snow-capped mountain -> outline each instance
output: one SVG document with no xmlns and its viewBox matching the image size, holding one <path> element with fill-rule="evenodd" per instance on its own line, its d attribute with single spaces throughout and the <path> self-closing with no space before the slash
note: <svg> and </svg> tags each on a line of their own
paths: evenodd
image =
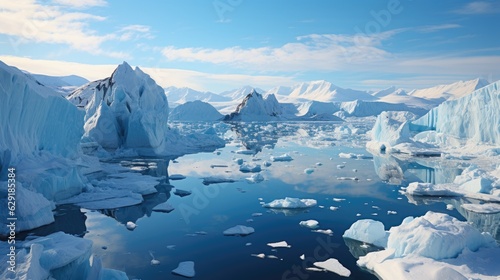
<svg viewBox="0 0 500 280">
<path fill-rule="evenodd" d="M 171 86 L 164 89 L 170 103 L 177 104 L 182 104 L 190 101 L 194 101 L 199 100 L 205 102 L 222 102 L 231 101 L 230 98 L 206 91 L 207 92 L 197 91 L 188 87 L 179 88 Z"/>
<path fill-rule="evenodd" d="M 214 121 L 221 120 L 224 116 L 216 110 L 213 106 L 208 103 L 201 101 L 197 100 L 195 101 L 189 101 L 176 107 L 170 112 L 169 119 L 172 121 Z"/>
<path fill-rule="evenodd" d="M 265 98 L 254 89 L 243 99 L 243 101 L 237 106 L 236 111 L 225 117 L 225 120 L 232 121 L 259 121 L 278 120 L 282 118 L 283 113 L 283 109 L 281 105 L 277 100 L 275 96 L 271 94 Z"/>
<path fill-rule="evenodd" d="M 43 85 L 50 88 L 62 93 L 65 96 L 78 87 L 83 85 L 89 82 L 88 80 L 82 77 L 76 75 L 62 76 L 53 76 L 38 74 L 29 74 Z"/>
<path fill-rule="evenodd" d="M 372 92 L 372 96 L 374 96 L 378 98 L 381 98 L 390 95 L 407 95 L 407 93 L 404 89 L 398 88 L 394 87 L 396 86 L 392 86 L 385 89 L 380 90 L 373 93 Z"/>
<path fill-rule="evenodd" d="M 316 81 L 301 83 L 296 85 L 291 88 L 292 90 L 288 96 L 294 98 L 301 99 L 305 99 L 317 101 L 328 102 L 341 102 L 359 100 L 372 100 L 377 99 L 371 95 L 367 92 L 350 89 L 346 89 L 333 85 L 332 83 L 321 80 L 322 81 Z"/>
<path fill-rule="evenodd" d="M 243 99 L 248 96 L 248 95 L 254 91 L 260 92 L 264 92 L 264 90 L 257 88 L 252 87 L 247 85 L 237 89 L 226 91 L 219 93 L 219 95 L 227 98 L 230 100 L 235 101 L 239 101 Z"/>
<path fill-rule="evenodd" d="M 432 100 L 433 99 L 441 99 L 442 101 L 456 99 L 462 97 L 471 93 L 476 90 L 488 85 L 490 83 L 486 80 L 478 78 L 473 80 L 465 81 L 459 81 L 451 84 L 445 85 L 439 85 L 434 87 L 414 90 L 408 93 L 408 95 Z"/>
</svg>

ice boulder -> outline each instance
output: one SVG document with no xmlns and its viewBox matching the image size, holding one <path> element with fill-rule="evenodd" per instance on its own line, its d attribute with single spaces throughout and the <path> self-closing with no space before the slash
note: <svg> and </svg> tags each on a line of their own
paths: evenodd
<svg viewBox="0 0 500 280">
<path fill-rule="evenodd" d="M 411 129 L 417 131 L 433 130 L 454 137 L 471 141 L 475 143 L 500 144 L 500 81 L 498 81 L 455 100 L 445 101 L 437 107 L 432 109 L 425 115 L 419 119 L 412 122 Z"/>
<path fill-rule="evenodd" d="M 170 112 L 169 119 L 172 121 L 216 121 L 222 119 L 223 115 L 216 110 L 213 106 L 208 103 L 199 100 L 187 102 L 176 107 Z"/>
<path fill-rule="evenodd" d="M 385 231 L 383 223 L 369 219 L 363 219 L 355 222 L 349 229 L 344 232 L 343 237 L 375 245 L 376 246 L 386 248 L 387 244 L 388 233 Z"/>
<path fill-rule="evenodd" d="M 386 149 L 401 143 L 410 141 L 410 121 L 415 120 L 417 115 L 409 112 L 399 111 L 383 111 L 377 118 L 374 126 L 371 132 L 371 141 L 366 144 L 368 148 L 379 151 L 385 151 Z"/>
</svg>

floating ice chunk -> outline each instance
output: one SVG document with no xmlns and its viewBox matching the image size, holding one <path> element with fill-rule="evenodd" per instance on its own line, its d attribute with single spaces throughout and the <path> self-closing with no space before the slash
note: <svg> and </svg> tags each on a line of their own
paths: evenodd
<svg viewBox="0 0 500 280">
<path fill-rule="evenodd" d="M 278 156 L 272 156 L 270 157 L 271 161 L 276 162 L 283 162 L 292 161 L 293 159 L 290 155 L 285 153 L 285 154 Z"/>
<path fill-rule="evenodd" d="M 315 267 L 307 267 L 306 270 L 310 271 L 321 272 L 325 272 L 325 269 L 323 269 Z"/>
<path fill-rule="evenodd" d="M 324 165 L 320 162 L 315 163 L 316 166 L 320 166 Z"/>
<path fill-rule="evenodd" d="M 250 172 L 254 173 L 259 172 L 262 170 L 260 165 L 258 164 L 250 164 L 244 163 L 240 166 L 239 170 L 242 172 Z"/>
<path fill-rule="evenodd" d="M 299 225 L 304 227 L 313 228 L 313 229 L 318 227 L 319 223 L 318 221 L 314 220 L 305 220 L 307 221 L 303 221 L 299 222 Z"/>
<path fill-rule="evenodd" d="M 241 225 L 237 225 L 224 231 L 223 232 L 224 235 L 233 236 L 245 236 L 251 234 L 255 232 L 254 228 Z"/>
<path fill-rule="evenodd" d="M 120 173 L 109 175 L 107 179 L 100 181 L 98 181 L 96 187 L 103 188 L 107 187 L 108 188 L 125 190 L 129 190 L 133 192 L 138 193 L 142 195 L 152 194 L 157 192 L 155 186 L 159 184 L 160 178 L 155 177 L 147 175 L 143 175 L 138 173 L 132 172 L 127 172 L 125 173 Z"/>
<path fill-rule="evenodd" d="M 251 246 L 253 244 L 251 243 L 246 243 L 245 246 Z"/>
<path fill-rule="evenodd" d="M 248 155 L 252 155 L 256 152 L 253 150 L 238 150 L 234 152 L 237 154 L 243 154 Z"/>
<path fill-rule="evenodd" d="M 447 210 L 453 210 L 456 208 L 451 204 L 447 204 L 446 207 Z"/>
<path fill-rule="evenodd" d="M 267 243 L 267 246 L 269 246 L 273 248 L 291 248 L 291 244 L 290 246 L 286 241 L 282 241 L 278 242 L 272 243 Z"/>
<path fill-rule="evenodd" d="M 337 164 L 337 169 L 341 169 L 345 168 L 345 165 L 343 164 L 339 164 L 338 166 Z"/>
<path fill-rule="evenodd" d="M 311 174 L 315 171 L 314 170 L 313 168 L 306 168 L 305 170 L 304 168 L 304 173 L 307 174 Z"/>
<path fill-rule="evenodd" d="M 214 176 L 209 176 L 211 177 L 207 177 L 203 178 L 203 184 L 206 185 L 222 183 L 232 183 L 237 181 L 235 180 L 230 178 Z"/>
<path fill-rule="evenodd" d="M 160 261 L 156 259 L 155 258 L 152 252 L 153 251 L 149 251 L 149 253 L 152 258 L 151 263 L 150 261 L 151 265 L 159 265 L 160 263 Z"/>
<path fill-rule="evenodd" d="M 182 197 L 187 196 L 193 193 L 190 191 L 180 189 L 176 188 L 174 192 L 175 195 Z"/>
<path fill-rule="evenodd" d="M 349 229 L 344 232 L 343 237 L 352 239 L 367 243 L 372 244 L 379 247 L 386 247 L 387 243 L 388 233 L 385 231 L 383 223 L 376 221 L 368 219 L 363 219 L 355 222 Z"/>
<path fill-rule="evenodd" d="M 263 164 L 263 166 L 268 167 L 272 165 L 272 163 L 268 161 L 264 161 Z"/>
<path fill-rule="evenodd" d="M 135 229 L 137 225 L 134 223 L 130 221 L 126 223 L 126 225 L 127 229 L 132 230 L 134 230 Z"/>
<path fill-rule="evenodd" d="M 174 250 L 176 246 L 177 245 L 167 245 L 167 247 L 166 245 L 167 249 L 172 250 Z"/>
<path fill-rule="evenodd" d="M 446 188 L 441 185 L 435 185 L 431 183 L 427 183 L 413 182 L 414 183 L 410 183 L 406 190 L 406 193 L 410 195 L 421 196 L 459 196 L 461 195 Z"/>
<path fill-rule="evenodd" d="M 180 262 L 177 268 L 173 270 L 172 271 L 173 274 L 181 275 L 182 276 L 191 278 L 195 276 L 195 267 L 194 269 L 195 263 L 192 261 L 183 261 L 185 262 Z"/>
<path fill-rule="evenodd" d="M 337 180 L 348 180 L 357 181 L 360 180 L 356 177 L 337 177 Z"/>
<path fill-rule="evenodd" d="M 246 222 L 253 222 L 255 220 L 251 219 L 247 219 Z"/>
<path fill-rule="evenodd" d="M 319 229 L 317 230 L 312 230 L 312 232 L 313 232 L 329 235 L 329 236 L 333 235 L 333 231 L 330 229 L 322 230 L 324 229 Z"/>
<path fill-rule="evenodd" d="M 340 152 L 338 156 L 341 158 L 355 158 L 356 156 L 356 154 L 352 153 L 346 153 Z"/>
<path fill-rule="evenodd" d="M 267 256 L 266 255 L 262 253 L 258 254 L 251 254 L 251 256 L 252 256 L 263 259 Z"/>
<path fill-rule="evenodd" d="M 273 255 L 267 255 L 267 258 L 272 259 L 279 259 L 277 256 Z"/>
<path fill-rule="evenodd" d="M 161 212 L 169 213 L 170 212 L 174 210 L 174 207 L 167 202 L 166 202 L 159 204 L 152 209 L 152 211 Z"/>
<path fill-rule="evenodd" d="M 339 207 L 331 206 L 328 208 L 333 211 L 335 211 L 339 209 Z"/>
<path fill-rule="evenodd" d="M 169 179 L 172 180 L 182 180 L 186 178 L 187 177 L 181 174 L 173 174 L 169 176 Z"/>
<path fill-rule="evenodd" d="M 347 199 L 341 198 L 334 198 L 331 200 L 338 202 L 344 201 Z"/>
<path fill-rule="evenodd" d="M 260 213 L 253 213 L 252 216 L 255 217 L 261 216 L 264 214 Z"/>
<path fill-rule="evenodd" d="M 244 161 L 242 158 L 236 158 L 233 160 L 236 164 L 241 165 L 242 165 Z"/>
<path fill-rule="evenodd" d="M 397 212 L 395 211 L 390 210 L 388 211 L 387 212 L 388 215 L 392 214 L 393 215 L 397 214 Z"/>
<path fill-rule="evenodd" d="M 307 199 L 291 198 L 287 197 L 284 199 L 278 199 L 271 202 L 263 205 L 264 207 L 268 208 L 289 209 L 296 209 L 307 208 L 315 206 L 317 203 L 317 201 L 313 199 Z"/>
<path fill-rule="evenodd" d="M 349 277 L 351 273 L 349 269 L 345 268 L 337 259 L 331 258 L 327 260 L 322 262 L 314 262 L 313 264 L 318 267 L 337 274 L 345 277 Z"/>
<path fill-rule="evenodd" d="M 301 260 L 305 260 L 305 254 L 303 254 L 299 257 Z"/>
<path fill-rule="evenodd" d="M 246 178 L 247 182 L 252 183 L 258 183 L 264 181 L 264 177 L 259 173 L 255 173 L 257 174 L 252 174 L 252 176 L 248 178 Z"/>
<path fill-rule="evenodd" d="M 462 204 L 461 207 L 466 210 L 472 212 L 484 214 L 489 214 L 500 213 L 500 204 L 496 203 L 486 203 L 482 204 Z"/>
<path fill-rule="evenodd" d="M 357 218 L 358 217 L 362 215 L 359 213 L 356 214 Z"/>
</svg>

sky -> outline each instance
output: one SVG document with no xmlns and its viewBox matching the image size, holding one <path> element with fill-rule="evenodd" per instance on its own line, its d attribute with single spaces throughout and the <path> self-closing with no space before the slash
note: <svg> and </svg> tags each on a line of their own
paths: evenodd
<svg viewBox="0 0 500 280">
<path fill-rule="evenodd" d="M 500 1 L 426 0 L 361 0 L 343 1 L 321 0 L 314 1 L 296 0 L 184 0 L 142 1 L 120 0 L 18 0 L 14 1 L 0 0 L 0 61 L 33 73 L 63 76 L 74 74 L 93 80 L 109 77 L 116 66 L 124 61 L 141 68 L 163 86 L 189 87 L 198 90 L 220 92 L 247 85 L 267 89 L 280 85 L 287 86 L 306 81 L 325 80 L 344 88 L 375 90 L 393 86 L 409 89 L 426 87 L 481 77 L 492 82 L 500 79 L 500 40 L 498 25 L 500 21 Z"/>
</svg>

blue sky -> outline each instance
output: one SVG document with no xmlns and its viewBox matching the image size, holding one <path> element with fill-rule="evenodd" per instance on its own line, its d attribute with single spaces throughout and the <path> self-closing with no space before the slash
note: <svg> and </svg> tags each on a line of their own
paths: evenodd
<svg viewBox="0 0 500 280">
<path fill-rule="evenodd" d="M 347 1 L 233 0 L 181 1 L 53 0 L 49 1 L 19 0 L 0 3 L 0 60 L 28 71 L 53 75 L 76 74 L 91 79 L 108 77 L 115 66 L 125 60 L 132 65 L 141 67 L 163 86 L 184 86 L 217 92 L 245 85 L 250 85 L 266 89 L 279 85 L 287 85 L 310 80 L 326 80 L 342 87 L 376 90 L 393 85 L 405 88 L 418 88 L 480 77 L 493 81 L 500 79 L 500 38 L 497 25 L 500 20 L 500 5 L 499 1 L 361 0 Z"/>
</svg>

